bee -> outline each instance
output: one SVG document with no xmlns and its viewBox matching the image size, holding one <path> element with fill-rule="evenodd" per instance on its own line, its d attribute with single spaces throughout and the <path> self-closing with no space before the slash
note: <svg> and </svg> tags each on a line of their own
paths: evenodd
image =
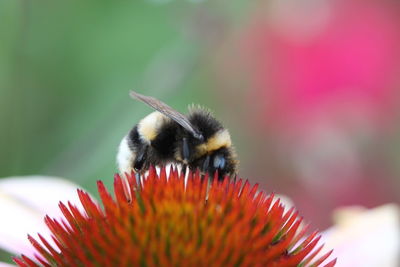
<svg viewBox="0 0 400 267">
<path fill-rule="evenodd" d="M 184 115 L 157 99 L 131 91 L 129 96 L 152 107 L 155 111 L 146 116 L 136 124 L 122 140 L 119 146 L 117 157 L 117 162 L 120 173 L 130 173 L 133 169 L 137 173 L 142 173 L 148 170 L 151 165 L 156 166 L 164 166 L 170 163 L 180 164 L 185 167 L 185 171 L 187 166 L 192 171 L 199 169 L 203 175 L 208 173 L 210 177 L 214 177 L 215 172 L 218 171 L 218 179 L 222 180 L 226 175 L 231 177 L 237 174 L 237 169 L 238 163 L 235 151 L 232 145 L 230 134 L 226 128 L 217 120 L 212 115 L 207 109 L 199 107 L 190 107 L 188 115 Z"/>
</svg>

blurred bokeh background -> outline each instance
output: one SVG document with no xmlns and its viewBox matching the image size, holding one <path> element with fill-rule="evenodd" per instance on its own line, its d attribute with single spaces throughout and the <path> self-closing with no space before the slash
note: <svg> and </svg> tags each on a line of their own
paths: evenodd
<svg viewBox="0 0 400 267">
<path fill-rule="evenodd" d="M 261 188 L 289 196 L 306 219 L 322 230 L 330 224 L 332 210 L 342 205 L 360 205 L 372 207 L 389 202 L 400 202 L 400 4 L 392 0 L 279 0 L 259 1 L 225 0 L 213 1 L 185 0 L 86 1 L 0 0 L 0 177 L 34 174 L 54 175 L 70 179 L 95 194 L 95 180 L 102 179 L 111 184 L 113 175 L 116 171 L 115 159 L 118 143 L 131 127 L 152 110 L 127 96 L 130 89 L 154 96 L 183 112 L 191 102 L 208 106 L 230 131 L 241 161 L 240 172 L 242 177 L 261 184 Z"/>
</svg>

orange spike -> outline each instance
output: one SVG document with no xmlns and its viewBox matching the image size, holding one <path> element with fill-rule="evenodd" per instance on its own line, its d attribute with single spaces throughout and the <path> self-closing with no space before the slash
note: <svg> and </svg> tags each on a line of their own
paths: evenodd
<svg viewBox="0 0 400 267">
<path fill-rule="evenodd" d="M 24 256 L 14 259 L 19 266 L 55 265 L 60 266 L 136 266 L 140 265 L 155 266 L 232 266 L 293 266 L 301 264 L 305 266 L 318 254 L 321 245 L 317 250 L 313 250 L 319 241 L 316 232 L 307 237 L 295 250 L 291 248 L 305 235 L 306 229 L 298 230 L 301 220 L 293 208 L 285 213 L 282 204 L 271 195 L 258 191 L 258 185 L 251 186 L 249 181 L 237 180 L 226 178 L 221 181 L 215 179 L 209 184 L 208 176 L 203 177 L 198 170 L 194 173 L 188 170 L 188 179 L 185 187 L 184 175 L 173 166 L 168 177 L 165 168 L 161 168 L 159 176 L 154 167 L 150 168 L 147 176 L 143 177 L 140 189 L 136 184 L 135 173 L 126 174 L 126 181 L 117 174 L 114 179 L 114 200 L 101 181 L 97 182 L 102 208 L 85 192 L 78 190 L 78 196 L 86 212 L 79 211 L 72 203 L 59 204 L 64 217 L 61 221 L 45 217 L 45 223 L 53 234 L 54 248 L 39 234 L 41 244 L 31 237 L 29 238 L 38 255 L 34 260 Z M 329 255 L 318 258 L 314 265 L 321 265 Z M 326 266 L 331 267 L 336 263 L 332 261 Z"/>
</svg>

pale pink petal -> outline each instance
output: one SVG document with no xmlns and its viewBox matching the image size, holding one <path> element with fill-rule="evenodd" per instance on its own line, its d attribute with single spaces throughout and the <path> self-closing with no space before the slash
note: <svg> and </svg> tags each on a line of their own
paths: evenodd
<svg viewBox="0 0 400 267">
<path fill-rule="evenodd" d="M 15 267 L 15 265 L 8 264 L 6 263 L 0 262 L 0 267 Z"/>
<path fill-rule="evenodd" d="M 326 248 L 334 248 L 334 256 L 338 258 L 336 267 L 351 267 L 355 266 L 372 267 L 400 267 L 400 210 L 398 206 L 393 204 L 389 204 L 370 210 L 357 207 L 344 208 L 336 211 L 334 215 L 336 223 L 337 224 L 323 233 L 323 239 Z"/>
<path fill-rule="evenodd" d="M 77 185 L 62 179 L 53 177 L 37 176 L 26 176 L 24 177 L 13 177 L 0 180 L 0 211 L 2 215 L 0 222 L 0 248 L 1 248 L 17 255 L 22 253 L 28 256 L 33 256 L 33 250 L 31 245 L 27 238 L 27 233 L 37 238 L 37 233 L 41 233 L 47 240 L 51 240 L 49 231 L 45 225 L 43 219 L 46 214 L 53 218 L 61 218 L 61 213 L 57 205 L 61 201 L 65 203 L 70 202 L 82 209 L 76 191 Z"/>
<path fill-rule="evenodd" d="M 70 200 L 74 203 L 80 203 L 76 191 L 79 186 L 71 182 L 61 178 L 56 177 L 36 176 L 17 177 L 17 176 L 0 180 L 0 191 L 17 200 L 35 209 L 52 217 L 59 217 L 61 213 L 58 207 L 59 200 L 65 203 Z"/>
</svg>

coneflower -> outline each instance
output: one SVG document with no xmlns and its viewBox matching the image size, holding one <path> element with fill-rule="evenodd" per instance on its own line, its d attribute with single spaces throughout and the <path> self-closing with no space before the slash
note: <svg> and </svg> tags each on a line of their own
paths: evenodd
<svg viewBox="0 0 400 267">
<path fill-rule="evenodd" d="M 127 175 L 126 181 L 117 174 L 114 179 L 114 198 L 107 190 L 100 180 L 97 185 L 102 204 L 98 204 L 84 191 L 78 189 L 78 194 L 85 211 L 81 212 L 72 203 L 58 204 L 65 218 L 61 221 L 45 216 L 45 222 L 52 233 L 52 242 L 43 238 L 39 233 L 38 238 L 28 237 L 37 253 L 33 259 L 23 255 L 13 260 L 20 266 L 215 266 L 321 266 L 330 253 L 316 257 L 323 245 L 318 245 L 320 237 L 316 231 L 306 236 L 307 228 L 302 226 L 302 220 L 293 208 L 285 212 L 283 205 L 275 197 L 258 190 L 258 185 L 251 186 L 248 181 L 233 181 L 227 178 L 219 183 L 216 178 L 210 185 L 208 179 L 201 176 L 199 172 L 189 172 L 186 181 L 183 174 L 172 168 L 168 176 L 163 167 L 158 175 L 153 167 L 138 187 L 134 173 Z M 334 266 L 336 260 L 328 262 L 325 266 Z"/>
</svg>

